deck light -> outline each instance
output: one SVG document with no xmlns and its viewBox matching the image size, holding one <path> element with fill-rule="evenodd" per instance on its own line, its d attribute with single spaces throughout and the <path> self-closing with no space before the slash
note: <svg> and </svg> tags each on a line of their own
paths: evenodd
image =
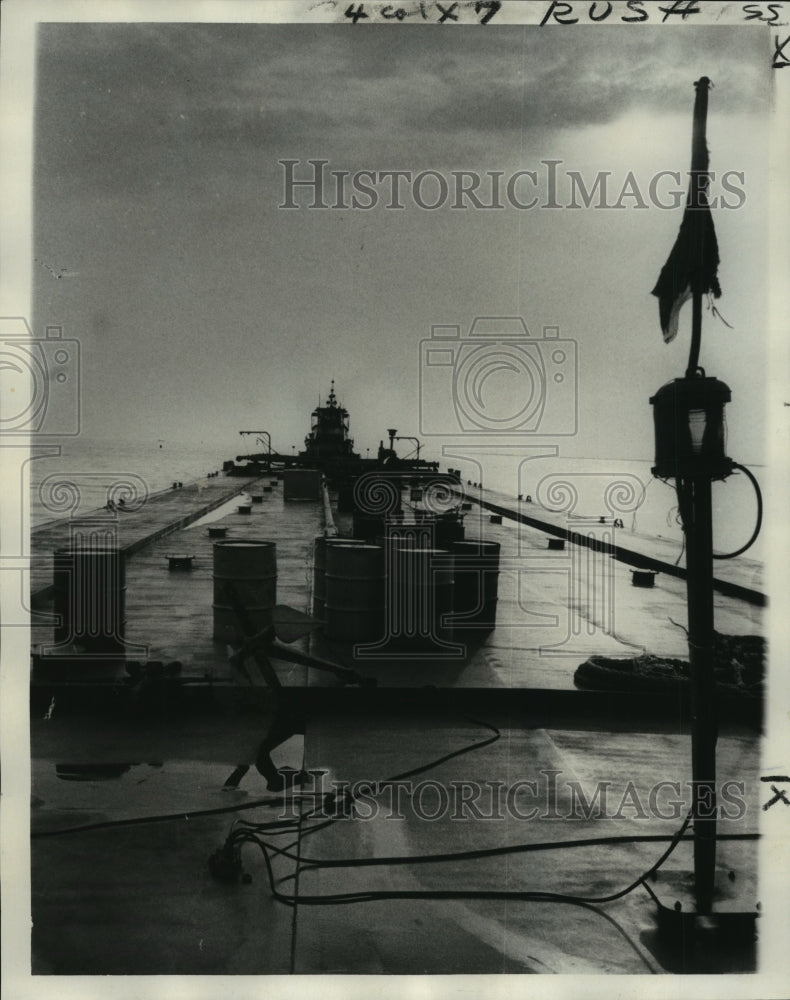
<svg viewBox="0 0 790 1000">
<path fill-rule="evenodd" d="M 655 467 L 651 470 L 656 477 L 678 479 L 700 477 L 716 480 L 725 478 L 733 472 L 733 463 L 725 454 L 725 432 L 724 405 L 732 399 L 729 387 L 718 379 L 701 375 L 674 379 L 660 388 L 650 401 L 654 408 L 655 440 Z"/>
</svg>

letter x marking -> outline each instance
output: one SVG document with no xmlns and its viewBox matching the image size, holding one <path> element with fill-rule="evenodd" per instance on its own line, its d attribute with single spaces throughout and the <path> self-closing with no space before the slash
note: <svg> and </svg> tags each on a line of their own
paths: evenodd
<svg viewBox="0 0 790 1000">
<path fill-rule="evenodd" d="M 437 2 L 437 7 L 441 15 L 440 19 L 438 23 L 443 23 L 449 19 L 454 21 L 458 21 L 458 15 L 454 12 L 458 6 L 457 0 L 448 7 L 446 9 L 442 4 Z"/>
<path fill-rule="evenodd" d="M 770 800 L 763 805 L 763 810 L 766 810 L 781 800 L 785 805 L 790 806 L 790 800 L 788 800 L 786 792 L 777 788 L 775 784 L 771 784 L 771 789 L 774 795 Z M 759 779 L 764 782 L 772 782 L 776 781 L 785 782 L 790 782 L 790 776 L 769 775 Z"/>
</svg>

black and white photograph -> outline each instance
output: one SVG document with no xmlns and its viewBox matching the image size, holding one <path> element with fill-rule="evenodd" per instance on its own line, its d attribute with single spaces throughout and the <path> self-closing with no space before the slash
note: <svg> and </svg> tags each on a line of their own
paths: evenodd
<svg viewBox="0 0 790 1000">
<path fill-rule="evenodd" d="M 790 805 L 787 465 L 790 442 L 790 366 L 787 327 L 790 3 L 257 0 L 104 3 L 6 0 L 0 32 L 0 358 L 3 995 L 9 997 L 300 997 L 313 988 L 339 995 L 610 995 L 620 987 L 657 997 L 787 997 Z"/>
</svg>

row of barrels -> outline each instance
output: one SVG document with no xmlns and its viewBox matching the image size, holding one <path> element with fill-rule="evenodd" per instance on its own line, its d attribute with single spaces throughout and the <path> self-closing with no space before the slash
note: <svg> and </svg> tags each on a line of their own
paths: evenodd
<svg viewBox="0 0 790 1000">
<path fill-rule="evenodd" d="M 125 553 L 101 539 L 93 539 L 91 544 L 55 551 L 53 560 L 54 648 L 58 649 L 75 646 L 88 656 L 120 656 L 125 649 L 126 605 Z M 213 543 L 213 638 L 222 642 L 237 642 L 244 638 L 226 586 L 232 583 L 245 610 L 251 632 L 258 632 L 272 624 L 272 611 L 276 602 L 277 568 L 275 542 L 255 539 L 235 539 Z"/>
<path fill-rule="evenodd" d="M 421 545 L 419 536 L 407 531 L 401 536 L 390 535 L 373 544 L 364 540 L 320 537 L 315 540 L 313 615 L 323 621 L 326 637 L 343 642 L 360 643 L 389 639 L 415 643 L 465 633 L 483 635 L 494 628 L 498 590 L 499 543 L 459 539 L 443 549 Z M 54 564 L 55 613 L 60 621 L 55 630 L 55 645 L 74 643 L 95 654 L 115 654 L 123 651 L 125 626 L 125 569 L 123 552 L 99 546 L 81 551 L 58 551 Z M 213 545 L 213 639 L 223 642 L 236 642 L 243 636 L 227 588 L 231 583 L 245 609 L 249 629 L 255 633 L 271 625 L 277 590 L 276 543 L 259 538 L 219 541 Z"/>
<path fill-rule="evenodd" d="M 401 641 L 407 645 L 449 639 L 451 635 L 482 636 L 495 627 L 498 593 L 500 543 L 478 540 L 456 540 L 443 549 L 421 545 L 413 533 L 406 531 L 401 535 L 389 535 L 373 543 L 364 540 L 320 537 L 315 540 L 313 615 L 324 622 L 324 633 L 328 638 L 343 642 Z"/>
<path fill-rule="evenodd" d="M 498 542 L 459 539 L 444 549 L 421 546 L 413 533 L 406 531 L 401 535 L 390 535 L 373 543 L 359 539 L 316 537 L 314 544 L 313 616 L 323 622 L 326 637 L 343 643 L 364 643 L 385 640 L 410 646 L 460 636 L 483 636 L 496 626 L 500 547 Z M 242 540 L 217 543 L 214 547 L 214 638 L 232 642 L 239 638 L 237 619 L 227 597 L 226 584 L 231 581 L 244 605 L 251 625 L 256 631 L 268 627 L 276 600 L 276 544 L 261 540 Z"/>
</svg>

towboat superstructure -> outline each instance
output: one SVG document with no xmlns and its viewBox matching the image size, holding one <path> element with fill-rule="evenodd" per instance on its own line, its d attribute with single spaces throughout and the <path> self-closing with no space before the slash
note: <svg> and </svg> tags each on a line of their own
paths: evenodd
<svg viewBox="0 0 790 1000">
<path fill-rule="evenodd" d="M 322 464 L 340 460 L 359 459 L 359 455 L 353 452 L 354 441 L 349 435 L 349 413 L 337 400 L 333 379 L 325 406 L 319 406 L 311 413 L 311 431 L 305 438 L 305 450 L 299 453 L 299 458 L 311 464 Z"/>
<path fill-rule="evenodd" d="M 397 431 L 388 429 L 389 440 L 388 447 L 381 441 L 375 458 L 362 458 L 354 449 L 354 441 L 350 434 L 350 416 L 348 410 L 338 401 L 333 378 L 325 404 L 319 405 L 312 411 L 310 431 L 304 440 L 305 448 L 296 455 L 282 454 L 272 450 L 268 433 L 259 431 L 241 431 L 240 434 L 252 434 L 258 442 L 267 445 L 266 451 L 236 457 L 224 463 L 223 470 L 226 475 L 252 476 L 278 469 L 302 468 L 318 470 L 338 489 L 345 487 L 353 480 L 364 473 L 382 469 L 434 474 L 438 469 L 438 463 L 425 461 L 419 458 L 419 441 L 415 457 L 399 458 L 394 449 Z"/>
</svg>

